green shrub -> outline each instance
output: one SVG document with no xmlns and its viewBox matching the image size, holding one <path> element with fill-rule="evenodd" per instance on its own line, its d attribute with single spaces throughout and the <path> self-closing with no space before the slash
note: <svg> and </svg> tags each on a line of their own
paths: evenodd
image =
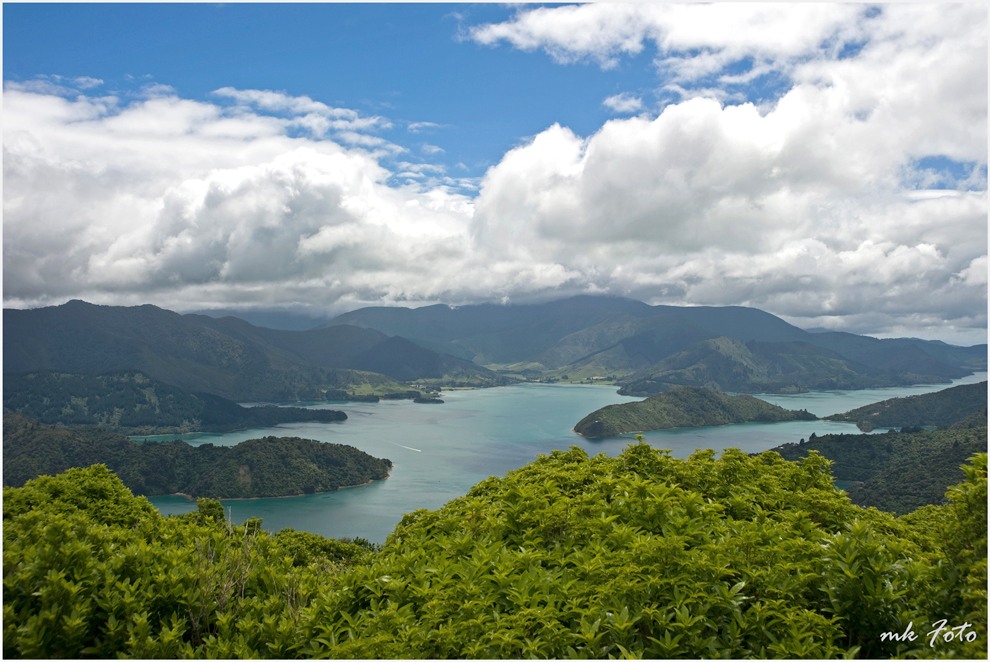
<svg viewBox="0 0 990 662">
<path fill-rule="evenodd" d="M 948 505 L 928 506 L 902 518 L 857 506 L 832 486 L 828 461 L 814 454 L 794 464 L 771 452 L 751 457 L 739 451 L 700 451 L 685 461 L 637 443 L 615 458 L 588 455 L 580 449 L 557 451 L 501 478 L 489 478 L 439 510 L 408 513 L 380 551 L 366 541 L 334 541 L 290 529 L 271 536 L 254 523 L 230 526 L 216 501 L 201 500 L 196 514 L 164 518 L 143 499 L 135 497 L 104 467 L 75 470 L 4 490 L 3 647 L 4 657 L 387 658 L 724 658 L 985 657 L 987 640 L 986 453 L 965 467 L 965 482 L 950 489 Z M 967 636 L 955 636 L 950 628 L 968 624 Z"/>
</svg>

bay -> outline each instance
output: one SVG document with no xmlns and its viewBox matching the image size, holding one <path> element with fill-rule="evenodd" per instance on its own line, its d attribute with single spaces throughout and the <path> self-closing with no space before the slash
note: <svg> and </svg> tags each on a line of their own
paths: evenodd
<svg viewBox="0 0 990 662">
<path fill-rule="evenodd" d="M 222 501 L 232 521 L 241 522 L 250 517 L 261 517 L 264 528 L 273 531 L 289 527 L 332 537 L 361 537 L 381 544 L 405 514 L 421 508 L 436 509 L 489 476 L 500 476 L 554 450 L 577 446 L 592 454 L 616 455 L 636 440 L 633 434 L 592 441 L 573 433 L 573 425 L 588 413 L 606 405 L 641 399 L 618 395 L 614 386 L 526 384 L 496 388 L 444 392 L 442 405 L 395 401 L 372 403 L 290 403 L 296 406 L 342 409 L 349 419 L 340 423 L 302 423 L 223 434 L 191 434 L 178 437 L 192 444 L 232 445 L 261 436 L 294 436 L 350 445 L 377 457 L 388 457 L 394 464 L 388 480 L 327 493 L 281 498 Z M 757 452 L 814 435 L 859 432 L 852 424 L 823 421 L 804 421 L 769 424 L 748 424 L 645 432 L 645 441 L 657 448 L 669 449 L 674 457 L 686 457 L 698 449 L 738 448 L 746 452 Z M 885 399 L 936 391 L 949 387 L 943 384 L 856 391 L 825 391 L 791 395 L 760 395 L 764 399 L 790 409 L 805 409 L 821 417 Z M 163 514 L 175 514 L 195 509 L 194 503 L 182 497 L 164 496 L 149 499 Z M 986 380 L 986 372 L 955 381 L 953 385 Z M 147 440 L 173 439 L 175 435 Z"/>
<path fill-rule="evenodd" d="M 896 387 L 866 389 L 847 391 L 816 391 L 794 394 L 758 394 L 759 398 L 788 409 L 805 409 L 820 417 L 845 412 L 883 400 L 900 397 L 906 397 L 939 391 L 950 387 L 987 381 L 988 372 L 979 372 L 953 381 L 949 384 L 924 384 Z"/>
</svg>

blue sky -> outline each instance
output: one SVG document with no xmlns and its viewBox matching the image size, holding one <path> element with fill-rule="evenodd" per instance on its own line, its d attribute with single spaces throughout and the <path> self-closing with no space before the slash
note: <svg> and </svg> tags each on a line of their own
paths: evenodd
<svg viewBox="0 0 990 662">
<path fill-rule="evenodd" d="M 293 312 L 318 318 L 366 305 L 537 301 L 583 293 L 626 295 L 652 303 L 755 306 L 798 324 L 886 336 L 910 335 L 966 343 L 987 341 L 987 8 L 977 2 L 954 4 L 657 3 L 556 5 L 442 4 L 4 4 L 4 304 L 15 308 L 54 305 L 73 298 L 118 305 L 151 303 L 176 310 L 224 309 Z"/>
<path fill-rule="evenodd" d="M 651 89 L 656 83 L 645 55 L 606 72 L 592 64 L 561 67 L 543 55 L 478 44 L 465 35 L 471 26 L 509 18 L 515 10 L 503 4 L 399 4 L 355 3 L 253 4 L 80 4 L 5 4 L 4 80 L 27 80 L 55 73 L 66 78 L 90 77 L 102 80 L 101 91 L 132 92 L 151 82 L 168 85 L 185 98 L 212 99 L 211 92 L 222 87 L 275 90 L 354 109 L 368 115 L 386 115 L 394 126 L 381 134 L 408 146 L 412 153 L 442 161 L 451 171 L 477 178 L 511 148 L 555 122 L 589 134 L 614 114 L 601 101 L 617 93 Z M 423 153 L 422 144 L 438 146 L 445 151 Z M 410 133 L 421 122 L 429 125 Z"/>
</svg>

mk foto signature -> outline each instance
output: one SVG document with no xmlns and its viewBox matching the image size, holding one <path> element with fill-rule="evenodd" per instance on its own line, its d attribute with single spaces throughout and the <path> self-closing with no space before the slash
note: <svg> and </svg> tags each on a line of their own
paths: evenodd
<svg viewBox="0 0 990 662">
<path fill-rule="evenodd" d="M 958 641 L 973 642 L 978 635 L 972 628 L 971 623 L 966 622 L 958 626 L 949 626 L 947 619 L 942 619 L 931 624 L 933 629 L 926 634 L 928 638 L 930 647 L 934 647 L 936 643 Z M 881 634 L 881 641 L 915 641 L 919 637 L 914 631 L 914 625 L 912 620 L 907 626 L 903 633 L 885 632 Z"/>
</svg>

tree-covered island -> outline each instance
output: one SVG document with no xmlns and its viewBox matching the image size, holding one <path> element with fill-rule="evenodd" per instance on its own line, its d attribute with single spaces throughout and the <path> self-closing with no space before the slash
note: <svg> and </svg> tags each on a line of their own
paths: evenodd
<svg viewBox="0 0 990 662">
<path fill-rule="evenodd" d="M 676 387 L 670 390 L 638 402 L 609 405 L 592 412 L 576 424 L 574 430 L 585 437 L 600 438 L 628 433 L 680 427 L 698 427 L 750 422 L 775 422 L 799 420 L 817 420 L 816 416 L 806 411 L 792 411 L 766 402 L 750 395 L 729 395 L 706 388 L 696 387 Z"/>
</svg>

